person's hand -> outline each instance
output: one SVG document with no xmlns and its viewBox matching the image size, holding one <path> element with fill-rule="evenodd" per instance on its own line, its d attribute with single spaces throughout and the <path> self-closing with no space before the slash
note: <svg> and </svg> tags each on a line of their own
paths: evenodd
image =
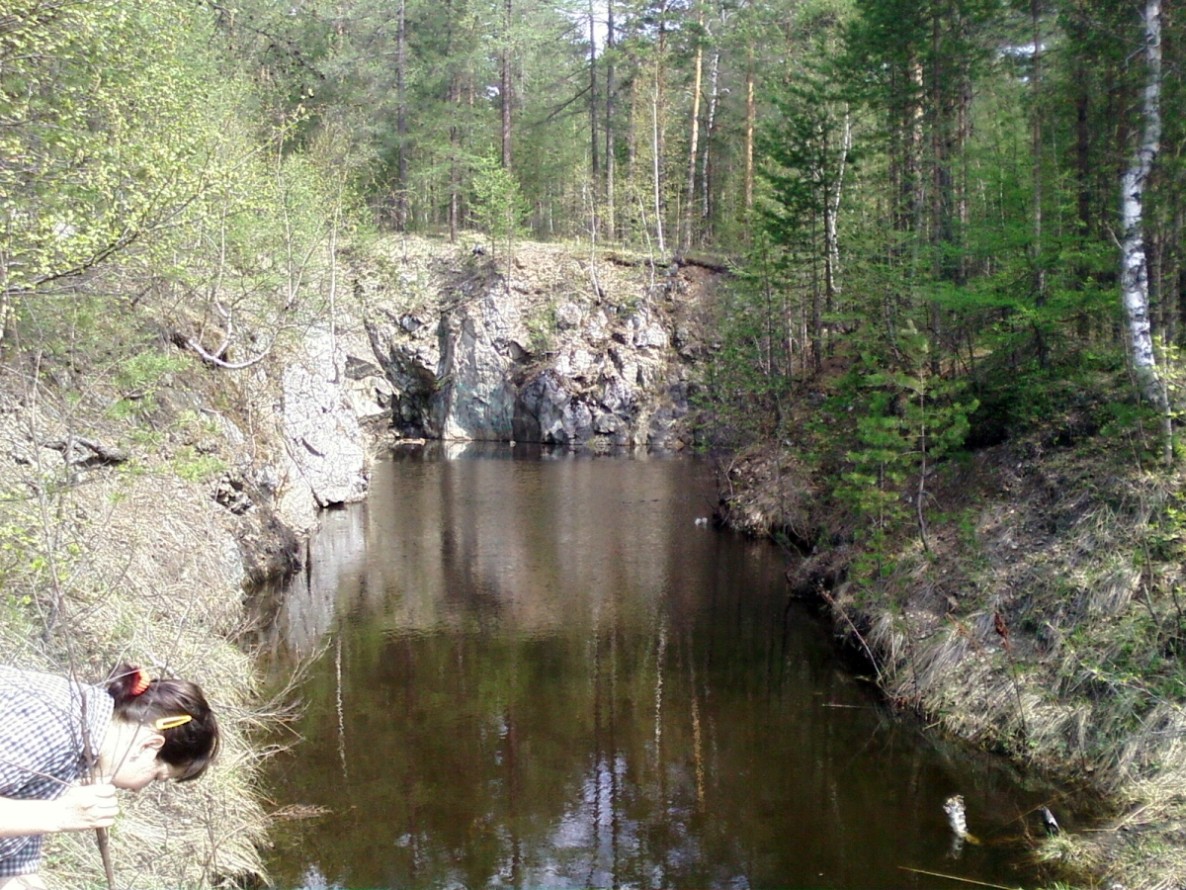
<svg viewBox="0 0 1186 890">
<path fill-rule="evenodd" d="M 113 824 L 119 811 L 115 786 L 108 783 L 70 786 L 54 803 L 59 806 L 59 831 L 77 831 L 108 827 Z"/>
</svg>

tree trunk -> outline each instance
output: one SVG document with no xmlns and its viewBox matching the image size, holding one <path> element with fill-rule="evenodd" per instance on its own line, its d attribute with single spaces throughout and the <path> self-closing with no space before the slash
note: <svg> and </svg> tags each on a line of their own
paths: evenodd
<svg viewBox="0 0 1186 890">
<path fill-rule="evenodd" d="M 825 191 L 823 198 L 825 251 L 824 250 L 825 298 L 825 311 L 830 314 L 835 311 L 839 289 L 837 281 L 840 265 L 839 235 L 838 222 L 845 177 L 852 140 L 852 127 L 850 111 L 846 104 L 844 110 L 836 175 L 830 190 Z"/>
<path fill-rule="evenodd" d="M 460 198 L 461 184 L 460 167 L 461 133 L 459 126 L 455 123 L 451 123 L 449 129 L 449 159 L 448 204 L 448 224 L 450 243 L 456 243 L 460 227 Z M 449 74 L 447 104 L 455 119 L 459 116 L 462 91 L 459 73 L 454 69 Z M 446 21 L 450 23 L 446 39 L 446 55 L 450 55 L 454 42 L 453 23 L 455 19 L 455 0 L 446 0 Z"/>
<path fill-rule="evenodd" d="M 396 89 L 397 97 L 396 124 L 398 148 L 397 155 L 396 225 L 399 232 L 406 231 L 408 223 L 408 173 L 407 140 L 408 132 L 406 86 L 406 0 L 399 0 L 397 10 L 396 61 Z"/>
<path fill-rule="evenodd" d="M 594 0 L 589 0 L 588 11 L 589 61 L 589 111 L 590 145 L 591 208 L 592 216 L 590 223 L 592 232 L 595 238 L 600 224 L 599 215 L 599 205 L 601 201 L 601 168 L 599 154 L 598 114 L 596 65 L 597 59 Z"/>
<path fill-rule="evenodd" d="M 746 83 L 746 92 L 744 166 L 744 207 L 747 218 L 754 205 L 754 188 L 755 166 L 754 155 L 756 123 L 755 79 L 753 48 L 749 46 L 747 50 Z"/>
<path fill-rule="evenodd" d="M 705 18 L 702 4 L 698 14 L 699 31 L 693 66 L 692 100 L 686 185 L 684 198 L 683 229 L 680 241 L 681 253 L 687 253 L 692 247 L 696 185 L 696 169 L 699 151 L 699 122 L 702 86 L 703 66 L 703 39 L 702 35 Z"/>
<path fill-rule="evenodd" d="M 512 120 L 513 90 L 512 67 L 513 63 L 512 32 L 513 0 L 505 0 L 504 9 L 504 29 L 501 62 L 500 89 L 501 121 L 501 161 L 503 169 L 510 171 L 512 167 Z"/>
<path fill-rule="evenodd" d="M 1141 393 L 1153 404 L 1163 408 L 1167 407 L 1156 363 L 1149 313 L 1149 285 L 1145 246 L 1144 193 L 1159 147 L 1161 131 L 1160 107 L 1161 71 L 1161 0 L 1145 0 L 1144 29 L 1146 76 L 1142 108 L 1142 131 L 1138 145 L 1121 177 L 1121 289 L 1128 330 L 1131 358 Z"/>
<path fill-rule="evenodd" d="M 710 65 L 710 79 L 708 107 L 706 116 L 701 176 L 701 235 L 711 238 L 712 220 L 714 216 L 712 182 L 713 177 L 712 148 L 715 142 L 714 138 L 717 112 L 720 97 L 719 86 L 720 65 L 721 53 L 719 47 L 715 47 Z"/>
<path fill-rule="evenodd" d="M 1032 60 L 1031 87 L 1033 107 L 1031 113 L 1032 196 L 1033 206 L 1032 221 L 1031 257 L 1034 278 L 1035 304 L 1040 311 L 1046 304 L 1047 279 L 1043 253 L 1043 188 L 1041 87 L 1042 83 L 1042 41 L 1040 8 L 1042 0 L 1031 0 L 1031 23 L 1034 48 Z M 1045 334 L 1040 317 L 1034 330 L 1039 367 L 1045 369 L 1049 361 Z"/>
<path fill-rule="evenodd" d="M 657 245 L 661 257 L 666 255 L 664 232 L 662 189 L 662 127 L 660 122 L 661 92 L 657 76 L 652 97 L 652 183 Z"/>
<path fill-rule="evenodd" d="M 595 189 L 601 172 L 599 154 L 597 87 L 597 77 L 596 68 L 598 58 L 596 40 L 594 0 L 589 0 L 588 11 L 588 33 L 590 49 L 589 54 L 589 112 L 591 168 Z"/>
<path fill-rule="evenodd" d="M 607 22 L 606 45 L 605 102 L 605 121 L 604 125 L 605 147 L 604 157 L 605 173 L 605 226 L 608 237 L 612 239 L 616 238 L 615 193 L 614 108 L 615 72 L 614 63 L 615 29 L 614 0 L 606 0 Z"/>
<path fill-rule="evenodd" d="M 652 181 L 656 220 L 656 238 L 660 254 L 665 257 L 666 253 L 665 234 L 665 220 L 666 204 L 664 191 L 666 159 L 665 111 L 666 107 L 665 78 L 665 58 L 667 38 L 667 16 L 668 0 L 660 4 L 654 68 L 654 78 L 652 100 Z"/>
</svg>

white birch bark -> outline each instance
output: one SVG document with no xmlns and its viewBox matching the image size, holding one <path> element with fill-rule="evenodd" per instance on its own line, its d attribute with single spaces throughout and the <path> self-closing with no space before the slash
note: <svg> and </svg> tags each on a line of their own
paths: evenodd
<svg viewBox="0 0 1186 890">
<path fill-rule="evenodd" d="M 683 220 L 683 227 L 679 248 L 685 254 L 692 248 L 696 184 L 696 170 L 699 148 L 699 133 L 703 67 L 703 38 L 698 40 L 695 55 L 693 79 L 688 161 Z M 703 6 L 699 9 L 698 22 L 701 34 L 703 32 L 705 17 Z"/>
<path fill-rule="evenodd" d="M 1154 160 L 1158 152 L 1161 132 L 1160 104 L 1161 72 L 1161 0 L 1146 0 L 1144 18 L 1146 77 L 1142 108 L 1143 126 L 1139 144 L 1121 178 L 1122 241 L 1121 246 L 1121 292 L 1128 330 L 1131 358 L 1142 394 L 1158 407 L 1166 407 L 1154 351 L 1149 310 L 1149 285 L 1145 247 L 1143 213 L 1144 193 Z"/>
</svg>

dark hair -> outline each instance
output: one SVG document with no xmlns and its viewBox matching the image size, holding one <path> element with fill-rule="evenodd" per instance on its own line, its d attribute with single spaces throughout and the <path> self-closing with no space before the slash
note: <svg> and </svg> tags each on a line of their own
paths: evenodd
<svg viewBox="0 0 1186 890">
<path fill-rule="evenodd" d="M 180 679 L 148 679 L 138 667 L 122 664 L 112 671 L 106 687 L 114 702 L 113 716 L 132 724 L 149 725 L 161 718 L 189 716 L 190 720 L 182 725 L 162 730 L 165 741 L 157 755 L 159 759 L 182 770 L 177 781 L 187 781 L 198 778 L 214 759 L 218 751 L 220 738 L 217 722 L 201 690 L 196 684 Z"/>
</svg>

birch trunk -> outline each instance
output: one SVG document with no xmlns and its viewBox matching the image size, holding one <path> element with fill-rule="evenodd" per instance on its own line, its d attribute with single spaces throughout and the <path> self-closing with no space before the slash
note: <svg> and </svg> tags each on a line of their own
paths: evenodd
<svg viewBox="0 0 1186 890">
<path fill-rule="evenodd" d="M 1128 331 L 1131 359 L 1142 394 L 1153 404 L 1161 408 L 1167 407 L 1154 352 L 1149 311 L 1149 285 L 1144 232 L 1144 193 L 1159 146 L 1161 131 L 1160 107 L 1161 67 L 1161 0 L 1146 0 L 1144 18 L 1146 77 L 1142 109 L 1143 127 L 1139 144 L 1121 178 L 1122 241 L 1121 246 L 1121 290 Z"/>
<path fill-rule="evenodd" d="M 614 109 L 615 72 L 614 63 L 615 29 L 614 0 L 606 0 L 607 26 L 606 36 L 605 115 L 604 133 L 605 143 L 604 163 L 605 169 L 605 225 L 607 235 L 612 239 L 617 237 L 617 228 L 615 216 L 615 180 Z"/>
<path fill-rule="evenodd" d="M 755 169 L 754 153 L 756 122 L 755 78 L 753 50 L 751 46 L 747 51 L 746 86 L 745 138 L 744 206 L 747 218 L 754 205 L 754 191 Z"/>
<path fill-rule="evenodd" d="M 695 214 L 696 170 L 699 148 L 699 124 L 702 87 L 703 61 L 703 36 L 697 42 L 694 62 L 690 130 L 686 188 L 684 199 L 683 230 L 679 248 L 685 253 L 690 250 L 692 245 Z M 703 35 L 705 19 L 703 5 L 698 14 L 699 35 Z"/>
</svg>

